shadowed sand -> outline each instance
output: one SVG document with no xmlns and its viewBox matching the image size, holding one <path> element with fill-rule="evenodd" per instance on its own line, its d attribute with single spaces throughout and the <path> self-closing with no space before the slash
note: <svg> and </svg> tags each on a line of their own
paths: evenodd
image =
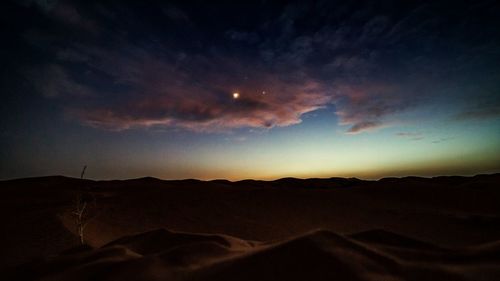
<svg viewBox="0 0 500 281">
<path fill-rule="evenodd" d="M 500 174 L 469 177 L 407 178 L 370 181 L 337 178 L 304 180 L 289 178 L 273 181 L 166 181 L 150 178 L 121 181 L 95 181 L 58 177 L 32 178 L 0 182 L 2 230 L 0 234 L 1 268 L 8 280 L 324 280 L 500 280 Z M 83 189 L 96 197 L 95 215 L 85 232 L 88 246 L 79 247 L 73 219 L 70 214 L 76 190 Z"/>
<path fill-rule="evenodd" d="M 7 278 L 14 280 L 225 280 L 498 280 L 500 276 L 500 254 L 496 243 L 472 248 L 458 249 L 445 249 L 426 243 L 385 231 L 370 231 L 349 236 L 343 236 L 330 231 L 318 230 L 280 241 L 266 242 L 247 241 L 224 235 L 212 235 L 181 233 L 160 229 L 144 233 L 121 238 L 97 249 L 82 247 L 76 248 L 54 257 L 25 264 L 7 272 Z"/>
</svg>

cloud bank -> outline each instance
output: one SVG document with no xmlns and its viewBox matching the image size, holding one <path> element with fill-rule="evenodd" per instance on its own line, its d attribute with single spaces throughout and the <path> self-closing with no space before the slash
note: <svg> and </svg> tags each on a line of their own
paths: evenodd
<svg viewBox="0 0 500 281">
<path fill-rule="evenodd" d="M 25 41 L 33 48 L 42 50 L 45 56 L 25 73 L 28 79 L 43 96 L 62 102 L 68 116 L 88 126 L 110 130 L 157 127 L 170 127 L 206 132 L 230 130 L 243 127 L 268 128 L 293 125 L 301 122 L 301 115 L 329 106 L 335 106 L 339 124 L 345 127 L 346 133 L 356 134 L 389 126 L 399 114 L 423 105 L 437 96 L 452 103 L 469 99 L 474 91 L 451 92 L 457 82 L 470 80 L 492 88 L 497 87 L 498 67 L 491 63 L 491 56 L 499 58 L 495 29 L 483 29 L 479 35 L 472 15 L 499 8 L 486 1 L 472 6 L 449 5 L 446 1 L 435 1 L 416 4 L 395 4 L 391 2 L 357 4 L 349 2 L 332 4 L 327 1 L 310 4 L 298 2 L 283 6 L 271 4 L 256 4 L 254 8 L 265 13 L 252 13 L 256 18 L 247 18 L 241 7 L 214 7 L 220 12 L 228 15 L 227 19 L 214 19 L 191 6 L 181 3 L 165 5 L 156 2 L 140 5 L 131 3 L 83 5 L 78 1 L 50 2 L 25 1 L 22 8 L 38 11 L 39 20 L 45 22 L 45 27 L 31 26 L 24 31 Z M 464 118 L 484 112 L 483 108 L 476 108 L 460 115 Z M 494 15 L 487 14 L 482 17 L 485 26 L 496 22 Z M 240 19 L 252 22 L 246 26 L 235 24 Z M 232 92 L 240 93 L 240 99 L 232 99 Z M 473 35 L 475 40 L 463 41 Z M 478 50 L 490 56 L 481 56 Z M 477 91 L 473 95 L 483 95 Z"/>
</svg>

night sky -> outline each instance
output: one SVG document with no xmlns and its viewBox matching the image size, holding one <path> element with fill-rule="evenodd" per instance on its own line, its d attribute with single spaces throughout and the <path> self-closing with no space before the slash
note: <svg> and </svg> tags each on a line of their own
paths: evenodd
<svg viewBox="0 0 500 281">
<path fill-rule="evenodd" d="M 301 177 L 327 177 L 334 176 L 378 178 L 383 176 L 469 174 L 500 172 L 500 3 L 496 1 L 316 1 L 290 2 L 264 1 L 229 1 L 225 3 L 209 1 L 25 1 L 1 2 L 1 66 L 0 179 L 59 174 L 78 177 L 83 165 L 88 165 L 87 177 L 101 179 L 153 176 L 168 179 L 193 178 L 270 179 L 288 176 Z"/>
</svg>

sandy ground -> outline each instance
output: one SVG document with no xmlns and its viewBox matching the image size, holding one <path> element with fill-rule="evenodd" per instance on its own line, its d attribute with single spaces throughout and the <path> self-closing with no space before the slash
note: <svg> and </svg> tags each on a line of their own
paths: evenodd
<svg viewBox="0 0 500 281">
<path fill-rule="evenodd" d="M 362 181 L 354 179 L 321 179 L 299 180 L 289 178 L 270 182 L 256 181 L 162 181 L 151 178 L 122 181 L 89 181 L 60 177 L 34 178 L 0 182 L 1 202 L 0 263 L 2 270 L 11 280 L 131 280 L 445 280 L 500 280 L 500 174 L 471 177 L 456 177 L 384 179 L 377 181 Z M 75 196 L 80 189 L 91 195 L 96 203 L 88 209 L 93 218 L 84 232 L 89 248 L 73 248 L 79 245 L 72 213 Z"/>
</svg>

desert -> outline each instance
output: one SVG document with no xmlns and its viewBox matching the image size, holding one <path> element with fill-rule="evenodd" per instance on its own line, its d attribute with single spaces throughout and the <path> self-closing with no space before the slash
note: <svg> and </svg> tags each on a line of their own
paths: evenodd
<svg viewBox="0 0 500 281">
<path fill-rule="evenodd" d="M 370 181 L 348 178 L 304 179 L 286 178 L 274 181 L 245 180 L 233 182 L 221 180 L 207 181 L 190 180 L 166 181 L 153 178 L 113 181 L 95 181 L 57 176 L 1 181 L 2 203 L 2 267 L 10 280 L 274 280 L 495 280 L 499 278 L 500 240 L 499 174 L 469 177 L 392 178 Z M 94 214 L 84 232 L 85 245 L 79 245 L 74 218 L 71 214 L 75 196 L 83 190 L 95 198 Z"/>
</svg>

